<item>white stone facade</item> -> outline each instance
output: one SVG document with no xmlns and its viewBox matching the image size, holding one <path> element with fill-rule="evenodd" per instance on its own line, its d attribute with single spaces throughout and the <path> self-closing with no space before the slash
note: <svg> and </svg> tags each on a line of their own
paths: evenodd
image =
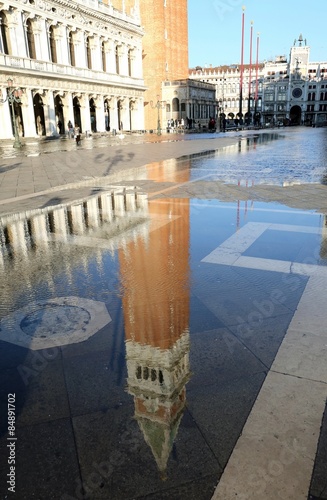
<svg viewBox="0 0 327 500">
<path fill-rule="evenodd" d="M 191 69 L 189 75 L 190 79 L 199 80 L 216 85 L 216 101 L 217 114 L 223 113 L 228 117 L 233 118 L 237 116 L 240 111 L 240 67 L 237 65 L 203 68 L 198 67 Z M 248 97 L 250 89 L 249 85 L 250 75 L 249 65 L 244 65 L 242 99 L 242 113 L 245 114 L 248 110 Z M 251 72 L 251 91 L 253 96 L 255 90 L 255 85 L 254 83 L 256 74 L 254 65 Z M 257 105 L 259 112 L 261 109 L 261 96 L 258 88 L 258 100 Z M 261 78 L 263 74 L 263 65 L 260 63 L 258 75 Z M 262 85 L 259 83 L 261 89 Z"/>
<path fill-rule="evenodd" d="M 192 128 L 207 127 L 210 119 L 216 115 L 216 89 L 214 85 L 189 79 L 182 80 L 166 81 L 162 82 L 162 95 L 164 104 L 162 114 L 163 122 L 162 126 L 169 128 L 168 123 L 172 120 L 176 123 L 177 128 Z"/>
<path fill-rule="evenodd" d="M 19 135 L 25 137 L 54 136 L 67 133 L 69 120 L 83 132 L 107 132 L 115 130 L 135 131 L 144 129 L 143 97 L 145 89 L 142 72 L 142 41 L 143 33 L 137 8 L 128 13 L 121 12 L 97 0 L 52 0 L 12 0 L 0 2 L 0 85 L 3 100 L 7 97 L 8 78 L 13 79 L 13 86 L 22 88 L 21 104 L 13 104 L 15 119 Z M 0 107 L 0 139 L 13 138 L 13 126 L 12 109 L 7 100 Z"/>
</svg>

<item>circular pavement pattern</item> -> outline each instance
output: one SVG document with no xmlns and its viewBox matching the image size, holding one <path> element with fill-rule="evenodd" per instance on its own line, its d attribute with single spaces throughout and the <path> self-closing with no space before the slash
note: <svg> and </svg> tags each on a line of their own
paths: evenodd
<svg viewBox="0 0 327 500">
<path fill-rule="evenodd" d="M 32 337 L 37 338 L 47 338 L 48 336 L 57 335 L 59 331 L 68 333 L 77 330 L 85 330 L 91 319 L 91 315 L 86 309 L 76 306 L 48 303 L 39 306 L 40 308 L 26 315 L 21 322 L 20 326 L 23 332 Z"/>
<path fill-rule="evenodd" d="M 2 319 L 0 323 L 0 340 L 35 350 L 70 344 L 85 341 L 112 321 L 104 302 L 71 296 L 69 297 L 60 297 L 42 301 L 33 302 L 22 308 L 15 311 Z"/>
</svg>

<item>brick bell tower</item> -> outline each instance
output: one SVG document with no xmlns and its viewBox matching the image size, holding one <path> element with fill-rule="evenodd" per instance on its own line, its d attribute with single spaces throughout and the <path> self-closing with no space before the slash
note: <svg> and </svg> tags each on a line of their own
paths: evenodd
<svg viewBox="0 0 327 500">
<path fill-rule="evenodd" d="M 162 101 L 162 93 L 161 88 L 164 81 L 183 79 L 188 79 L 188 17 L 187 0 L 112 0 L 113 7 L 129 14 L 139 8 L 141 23 L 145 33 L 143 39 L 143 73 L 145 85 L 147 89 L 144 96 L 144 117 L 146 129 L 157 129 L 157 110 L 151 107 L 150 100 L 156 105 L 158 98 Z"/>
</svg>

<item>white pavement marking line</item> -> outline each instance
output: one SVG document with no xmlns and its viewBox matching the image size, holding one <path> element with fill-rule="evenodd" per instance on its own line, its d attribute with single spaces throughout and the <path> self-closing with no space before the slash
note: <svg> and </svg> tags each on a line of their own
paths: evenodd
<svg viewBox="0 0 327 500">
<path fill-rule="evenodd" d="M 325 325 L 326 292 L 327 288 L 327 268 L 323 266 L 242 256 L 243 252 L 249 248 L 267 229 L 272 230 L 321 234 L 321 229 L 302 226 L 261 223 L 248 223 L 201 261 L 205 262 L 278 272 L 302 274 L 310 277 L 286 334 L 222 476 L 215 492 L 212 500 L 231 500 L 237 498 L 241 500 L 275 500 L 280 497 L 289 500 L 305 500 L 308 494 L 322 418 L 327 396 L 327 333 Z"/>
</svg>

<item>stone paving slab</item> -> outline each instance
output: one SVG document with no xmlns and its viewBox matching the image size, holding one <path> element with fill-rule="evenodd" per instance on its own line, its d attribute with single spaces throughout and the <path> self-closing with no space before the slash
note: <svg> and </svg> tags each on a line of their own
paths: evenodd
<svg viewBox="0 0 327 500">
<path fill-rule="evenodd" d="M 19 190 L 24 189 L 30 195 L 43 191 L 74 184 L 100 177 L 108 177 L 113 174 L 121 173 L 132 168 L 143 166 L 152 162 L 159 162 L 165 160 L 199 153 L 210 150 L 215 150 L 221 147 L 237 142 L 237 137 L 219 135 L 206 139 L 201 138 L 192 140 L 184 140 L 179 137 L 173 140 L 162 140 L 161 142 L 134 144 L 127 139 L 119 145 L 90 149 L 79 148 L 74 151 L 62 151 L 52 152 L 35 157 L 23 157 L 0 159 L 0 201 L 19 196 Z"/>
</svg>

